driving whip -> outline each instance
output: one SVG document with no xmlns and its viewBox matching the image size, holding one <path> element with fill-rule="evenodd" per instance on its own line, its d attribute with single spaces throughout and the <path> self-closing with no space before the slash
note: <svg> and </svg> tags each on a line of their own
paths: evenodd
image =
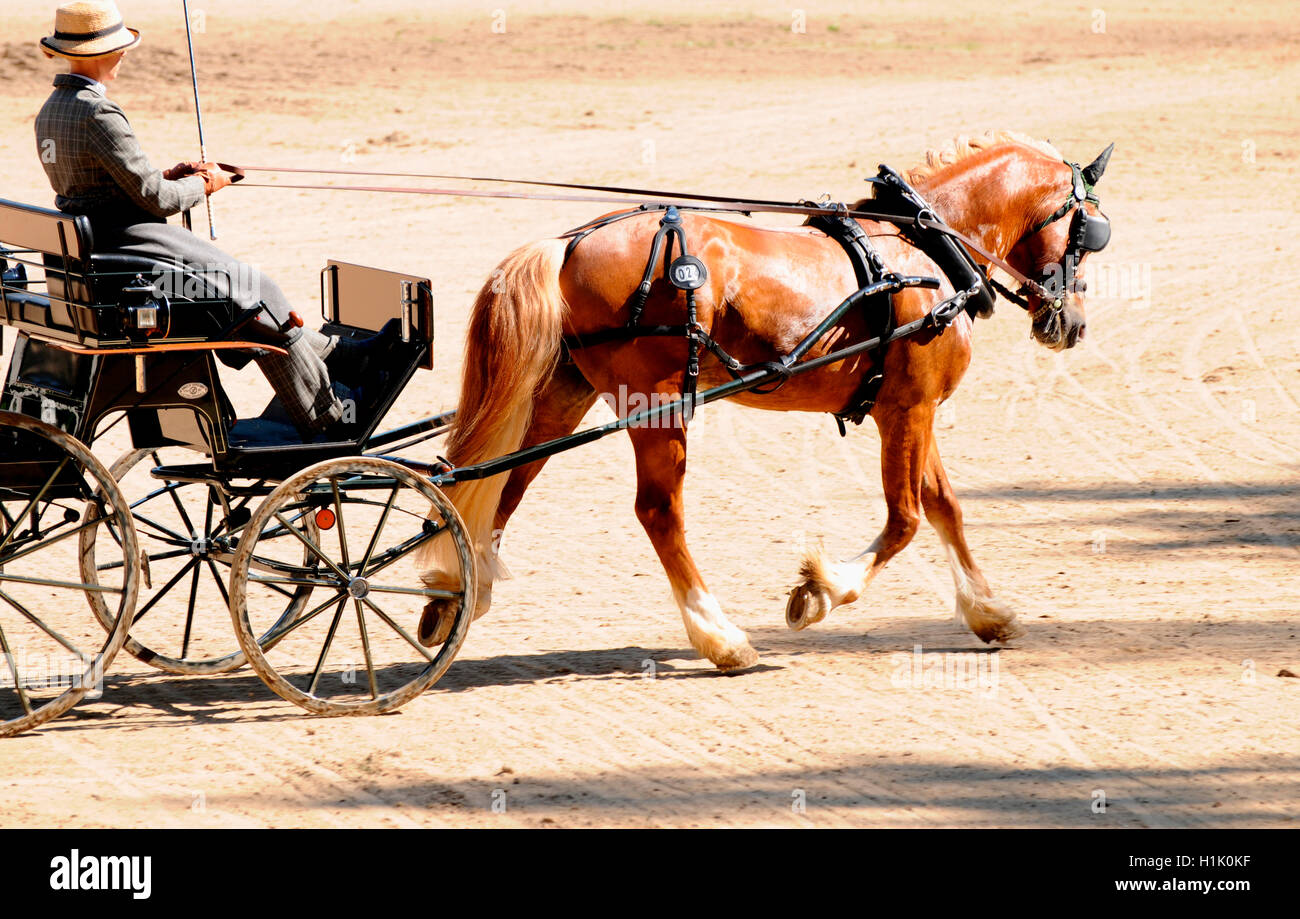
<svg viewBox="0 0 1300 919">
<path fill-rule="evenodd" d="M 192 42 L 190 20 L 188 9 L 188 0 L 182 0 L 186 26 L 186 33 L 195 103 L 200 149 L 200 162 L 207 162 L 206 148 L 204 140 L 203 127 L 194 55 Z M 210 240 L 217 240 L 213 219 L 211 200 L 210 196 L 205 199 L 206 205 Z"/>
</svg>

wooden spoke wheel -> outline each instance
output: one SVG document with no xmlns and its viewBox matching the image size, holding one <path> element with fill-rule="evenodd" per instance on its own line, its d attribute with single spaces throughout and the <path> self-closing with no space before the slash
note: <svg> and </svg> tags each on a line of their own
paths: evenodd
<svg viewBox="0 0 1300 919">
<path fill-rule="evenodd" d="M 276 694 L 317 714 L 374 714 L 393 710 L 431 687 L 450 666 L 468 630 L 477 584 L 470 540 L 453 505 L 436 486 L 405 467 L 389 461 L 356 457 L 323 461 L 280 484 L 253 513 L 234 558 L 230 585 L 231 613 L 239 640 L 253 668 Z M 416 636 L 422 608 L 433 599 L 450 603 L 455 612 L 449 637 L 437 648 L 423 648 Z M 420 582 L 420 550 L 438 542 L 437 548 L 456 560 L 455 589 L 430 589 Z M 286 625 L 273 626 L 280 595 L 274 588 L 312 587 L 310 607 Z M 311 559 L 304 564 L 300 548 L 307 547 Z"/>
<path fill-rule="evenodd" d="M 137 537 L 127 502 L 112 476 L 79 440 L 54 427 L 24 415 L 0 412 L 0 737 L 28 730 L 64 713 L 88 695 L 97 696 L 102 690 L 105 671 L 126 639 L 136 601 L 139 577 Z M 81 577 L 80 535 L 103 524 L 111 528 L 115 537 L 101 554 L 116 560 L 113 570 L 90 582 Z M 87 607 L 87 597 L 103 610 L 104 628 Z"/>
<path fill-rule="evenodd" d="M 143 582 L 125 650 L 142 662 L 168 673 L 198 675 L 223 673 L 243 666 L 247 661 L 231 630 L 228 588 L 230 566 L 256 497 L 230 497 L 207 483 L 162 481 L 150 475 L 153 468 L 194 455 L 187 451 L 144 449 L 128 451 L 109 469 L 128 498 L 141 549 L 140 562 Z M 93 582 L 122 564 L 116 552 L 101 560 L 96 545 L 118 542 L 109 520 L 104 525 L 82 532 L 83 579 Z M 271 627 L 285 626 L 305 609 L 313 587 L 299 585 L 274 587 L 279 594 L 279 615 Z M 92 609 L 106 628 L 112 620 L 112 610 L 92 596 Z M 284 532 L 281 537 L 291 542 L 301 564 L 307 562 L 307 548 Z M 315 523 L 307 521 L 309 536 Z"/>
</svg>

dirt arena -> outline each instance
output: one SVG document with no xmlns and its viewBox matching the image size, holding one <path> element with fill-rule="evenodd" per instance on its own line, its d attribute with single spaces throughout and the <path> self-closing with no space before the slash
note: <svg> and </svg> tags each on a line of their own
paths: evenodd
<svg viewBox="0 0 1300 919">
<path fill-rule="evenodd" d="M 102 695 L 39 730 L 0 742 L 0 826 L 571 826 L 1294 826 L 1300 800 L 1300 542 L 1300 327 L 1292 292 L 1300 193 L 1297 152 L 1300 16 L 1292 2 L 945 3 L 766 2 L 318 0 L 303 4 L 192 0 L 203 29 L 195 35 L 209 153 L 223 162 L 505 175 L 782 198 L 859 198 L 879 162 L 905 168 L 954 135 L 1004 127 L 1043 137 L 1085 163 L 1113 140 L 1117 149 L 1099 191 L 1115 232 L 1089 286 L 1087 342 L 1057 355 L 1029 340 L 1025 316 L 1009 303 L 977 325 L 974 364 L 937 424 L 947 468 L 963 504 L 971 546 L 996 591 L 1020 610 L 1027 635 L 994 652 L 952 619 L 952 584 L 938 539 L 927 526 L 857 602 L 801 634 L 786 630 L 782 614 L 804 544 L 820 539 L 839 557 L 861 551 L 884 522 L 875 428 L 869 423 L 841 439 L 831 418 L 710 405 L 693 420 L 687 496 L 693 552 L 711 588 L 762 655 L 757 669 L 723 677 L 691 652 L 661 568 L 633 513 L 632 448 L 622 436 L 555 458 L 528 494 L 502 545 L 512 572 L 442 682 L 393 716 L 319 720 L 274 697 L 248 670 L 211 678 L 166 677 L 121 653 Z M 437 371 L 419 375 L 390 419 L 401 422 L 454 406 L 468 306 L 496 261 L 520 243 L 562 232 L 608 208 L 586 205 L 232 188 L 213 198 L 221 246 L 258 264 L 314 316 L 318 270 L 329 257 L 428 275 L 436 292 Z M 195 157 L 197 148 L 180 2 L 120 0 L 128 22 L 145 33 L 110 94 L 122 103 L 156 166 Z M 57 4 L 0 0 L 0 197 L 50 204 L 31 129 L 56 67 L 35 51 Z M 979 656 L 983 683 L 916 679 L 915 654 Z M 239 406 L 255 411 L 267 390 L 254 372 L 228 376 Z"/>
</svg>

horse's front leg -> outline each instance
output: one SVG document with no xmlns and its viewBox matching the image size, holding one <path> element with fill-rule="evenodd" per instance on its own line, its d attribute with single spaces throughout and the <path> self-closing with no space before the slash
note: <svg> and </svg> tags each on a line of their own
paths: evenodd
<svg viewBox="0 0 1300 919">
<path fill-rule="evenodd" d="M 943 467 L 936 444 L 932 442 L 922 482 L 921 498 L 927 518 L 937 531 L 948 555 L 956 589 L 956 616 L 985 642 L 1009 642 L 1023 633 L 1013 610 L 994 598 L 987 582 L 974 560 L 965 539 L 962 523 L 962 513 Z"/>
<path fill-rule="evenodd" d="M 741 669 L 755 665 L 758 656 L 743 632 L 728 620 L 717 601 L 708 590 L 688 550 L 685 539 L 683 488 L 686 459 L 686 431 L 676 424 L 666 428 L 629 428 L 635 452 L 638 481 L 636 512 L 666 571 L 674 597 L 680 609 L 690 642 L 697 652 L 723 670 Z"/>
<path fill-rule="evenodd" d="M 879 405 L 873 415 L 881 435 L 882 482 L 888 511 L 886 523 L 880 534 L 863 553 L 845 562 L 832 562 L 819 547 L 806 552 L 800 568 L 800 583 L 792 590 L 787 604 L 786 621 L 791 629 L 800 630 L 822 620 L 833 608 L 858 600 L 879 571 L 912 540 L 918 528 L 921 514 L 921 485 L 932 438 L 933 406 L 925 402 L 901 408 Z"/>
</svg>

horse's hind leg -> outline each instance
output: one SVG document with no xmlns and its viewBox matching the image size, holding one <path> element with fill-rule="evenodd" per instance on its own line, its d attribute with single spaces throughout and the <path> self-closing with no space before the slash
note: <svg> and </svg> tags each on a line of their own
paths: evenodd
<svg viewBox="0 0 1300 919">
<path fill-rule="evenodd" d="M 959 620 L 964 621 L 976 635 L 986 642 L 1008 641 L 1023 633 L 1013 611 L 993 597 L 987 581 L 974 561 L 964 536 L 961 510 L 941 462 L 937 447 L 932 441 L 921 485 L 921 496 L 926 516 L 938 533 L 948 555 L 956 589 L 956 609 Z"/>
<path fill-rule="evenodd" d="M 680 608 L 690 642 L 695 650 L 725 671 L 753 666 L 758 656 L 742 631 L 728 620 L 717 601 L 708 591 L 686 545 L 683 506 L 683 486 L 686 458 L 685 430 L 675 426 L 671 428 L 636 428 L 628 430 L 635 450 L 638 481 L 636 512 L 658 554 L 670 581 L 674 597 Z"/>
<path fill-rule="evenodd" d="M 520 450 L 571 434 L 598 398 L 595 390 L 572 363 L 559 366 L 538 397 L 534 407 L 534 414 Z M 546 463 L 545 458 L 513 470 L 503 491 L 496 513 L 494 527 L 499 533 L 517 508 L 527 489 Z"/>
<path fill-rule="evenodd" d="M 572 433 L 596 400 L 595 390 L 571 363 L 560 366 L 538 394 L 534 404 L 533 415 L 519 449 L 536 445 Z M 522 499 L 526 490 L 547 461 L 543 459 L 512 470 L 501 495 L 494 520 L 494 537 L 487 557 L 480 556 L 478 574 L 479 588 L 474 618 L 482 616 L 490 606 L 492 583 L 497 577 L 509 577 L 497 554 L 502 530 Z M 454 620 L 455 609 L 446 601 L 434 600 L 426 606 L 420 625 L 420 639 L 431 647 L 440 644 L 449 636 Z"/>
</svg>

